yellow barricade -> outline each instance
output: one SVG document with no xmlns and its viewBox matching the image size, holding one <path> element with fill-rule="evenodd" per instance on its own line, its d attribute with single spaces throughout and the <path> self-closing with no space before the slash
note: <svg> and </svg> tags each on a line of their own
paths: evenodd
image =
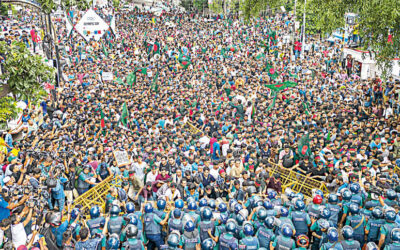
<svg viewBox="0 0 400 250">
<path fill-rule="evenodd" d="M 282 188 L 282 193 L 287 187 L 297 193 L 301 192 L 304 196 L 308 197 L 312 197 L 312 190 L 317 189 L 321 190 L 325 194 L 329 194 L 329 191 L 326 186 L 324 182 L 319 181 L 312 178 L 288 169 L 286 169 L 274 163 L 270 162 L 273 166 L 271 173 L 270 171 L 270 176 L 275 175 L 273 174 L 279 173 L 281 178 Z"/>
<path fill-rule="evenodd" d="M 106 203 L 106 196 L 109 192 L 111 187 L 120 187 L 123 179 L 119 176 L 109 176 L 100 183 L 83 194 L 74 200 L 74 205 L 73 203 L 72 208 L 78 205 L 82 205 L 81 211 L 87 214 L 92 206 L 97 205 L 102 208 L 103 213 L 104 212 Z"/>
<path fill-rule="evenodd" d="M 183 126 L 183 128 L 187 130 L 193 135 L 194 134 L 198 134 L 196 133 L 203 132 L 191 123 L 188 120 Z"/>
</svg>

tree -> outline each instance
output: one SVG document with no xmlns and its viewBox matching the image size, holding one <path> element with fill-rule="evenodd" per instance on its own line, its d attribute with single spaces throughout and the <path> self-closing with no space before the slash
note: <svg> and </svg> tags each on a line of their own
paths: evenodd
<svg viewBox="0 0 400 250">
<path fill-rule="evenodd" d="M 24 43 L 20 42 L 14 42 L 9 46 L 6 42 L 2 41 L 0 44 L 0 54 L 3 55 L 3 64 L 2 62 L 3 73 L 0 77 L 6 84 L 0 85 L 0 111 L 7 106 L 10 110 L 0 117 L 0 121 L 6 119 L 6 120 L 12 118 L 15 114 L 15 102 L 9 101 L 9 95 L 14 96 L 14 101 L 18 100 L 29 100 L 31 103 L 36 104 L 42 100 L 44 96 L 47 96 L 47 92 L 43 88 L 42 83 L 47 82 L 51 83 L 54 79 L 54 68 L 48 66 L 42 62 L 42 58 L 38 55 L 34 55 L 26 48 Z"/>
<path fill-rule="evenodd" d="M 400 6 L 400 0 L 307 0 L 306 13 L 310 22 L 306 27 L 306 32 L 315 32 L 317 29 L 322 34 L 331 33 L 334 29 L 345 27 L 345 13 L 351 12 L 359 15 L 358 24 L 359 34 L 363 41 L 363 49 L 376 52 L 376 58 L 378 65 L 383 71 L 384 76 L 388 75 L 391 71 L 392 61 L 393 58 L 399 57 L 400 37 L 400 12 L 397 7 Z M 288 1 L 280 0 L 244 0 L 241 5 L 244 17 L 248 19 L 259 14 L 266 4 L 273 8 L 283 5 Z M 297 0 L 297 21 L 302 22 L 304 0 Z"/>
<path fill-rule="evenodd" d="M 89 9 L 93 1 L 81 0 L 61 0 L 61 4 L 64 8 L 68 9 L 72 7 L 72 6 L 76 6 L 78 9 L 83 10 Z M 41 4 L 42 10 L 45 14 L 49 14 L 56 10 L 57 9 L 57 5 L 55 4 L 54 0 L 36 0 Z"/>
</svg>

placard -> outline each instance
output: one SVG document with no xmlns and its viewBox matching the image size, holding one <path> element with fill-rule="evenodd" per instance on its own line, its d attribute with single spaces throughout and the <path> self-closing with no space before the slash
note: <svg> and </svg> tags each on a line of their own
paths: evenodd
<svg viewBox="0 0 400 250">
<path fill-rule="evenodd" d="M 125 166 L 130 164 L 131 162 L 128 153 L 125 151 L 114 151 L 113 154 L 119 168 L 120 167 Z"/>
<path fill-rule="evenodd" d="M 113 79 L 113 73 L 111 72 L 102 72 L 102 80 L 105 81 L 112 81 Z"/>
<path fill-rule="evenodd" d="M 109 27 L 107 23 L 98 15 L 91 9 L 89 9 L 83 16 L 80 21 L 79 21 L 75 27 L 75 28 L 85 40 L 89 40 L 93 38 L 96 40 L 98 40 L 103 36 L 105 32 Z"/>
</svg>

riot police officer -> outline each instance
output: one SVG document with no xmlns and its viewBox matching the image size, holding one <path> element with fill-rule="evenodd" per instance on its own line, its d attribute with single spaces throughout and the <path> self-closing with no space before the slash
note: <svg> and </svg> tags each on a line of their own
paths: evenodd
<svg viewBox="0 0 400 250">
<path fill-rule="evenodd" d="M 381 227 L 385 224 L 385 220 L 383 218 L 383 212 L 381 208 L 379 207 L 375 207 L 372 211 L 372 218 L 369 219 L 366 226 L 365 233 L 365 234 L 369 236 L 367 238 L 367 242 L 373 242 L 378 243 L 378 238 L 380 230 Z"/>
<path fill-rule="evenodd" d="M 194 250 L 200 246 L 201 240 L 200 242 L 200 237 L 198 229 L 195 227 L 195 223 L 191 220 L 188 220 L 185 224 L 184 228 L 184 232 L 181 236 L 181 241 L 180 246 L 181 246 L 186 250 Z"/>
<path fill-rule="evenodd" d="M 209 233 L 209 231 L 211 231 L 211 235 L 214 235 L 215 233 L 215 226 L 214 222 L 211 221 L 211 219 L 213 215 L 211 209 L 207 207 L 206 207 L 202 209 L 201 214 L 201 220 L 199 224 L 200 236 L 201 242 L 202 242 L 207 239 L 210 238 Z"/>
<path fill-rule="evenodd" d="M 343 227 L 342 232 L 344 240 L 342 241 L 341 242 L 342 248 L 346 250 L 359 250 L 361 247 L 360 243 L 357 241 L 353 239 L 353 236 L 354 232 L 353 228 L 347 225 Z"/>
<path fill-rule="evenodd" d="M 87 221 L 87 225 L 89 228 L 91 236 L 97 233 L 101 233 L 106 221 L 105 218 L 100 216 L 100 208 L 97 206 L 93 206 L 90 210 L 89 212 L 90 216 L 91 219 Z"/>
<path fill-rule="evenodd" d="M 170 233 L 175 230 L 179 232 L 181 235 L 183 232 L 183 225 L 184 227 L 182 220 L 182 212 L 180 209 L 176 208 L 172 211 L 172 218 L 169 219 L 168 224 L 168 229 L 169 233 Z"/>
<path fill-rule="evenodd" d="M 281 234 L 276 237 L 272 245 L 271 250 L 291 249 L 294 249 L 296 246 L 295 242 L 292 238 L 294 231 L 293 233 L 293 228 L 292 226 L 288 224 L 285 224 L 281 226 Z"/>
<path fill-rule="evenodd" d="M 148 244 L 147 246 L 149 250 L 152 250 L 156 248 L 154 247 L 160 248 L 163 242 L 161 232 L 163 222 L 161 218 L 156 215 L 153 211 L 153 207 L 151 203 L 147 203 L 145 206 L 144 223 L 144 230 L 145 236 L 148 240 Z"/>
<path fill-rule="evenodd" d="M 332 227 L 330 228 L 329 228 L 327 232 L 327 236 L 328 242 L 322 244 L 321 249 L 322 250 L 331 250 L 329 249 L 336 250 L 344 250 L 341 244 L 339 242 L 338 244 L 339 234 L 336 228 Z"/>
<path fill-rule="evenodd" d="M 274 217 L 267 217 L 264 221 L 264 225 L 260 226 L 257 232 L 256 231 L 256 236 L 259 242 L 260 246 L 260 247 L 264 248 L 269 249 L 270 247 L 271 242 L 273 242 L 275 238 L 275 235 L 273 230 L 274 228 L 274 221 L 275 221 Z"/>
<path fill-rule="evenodd" d="M 237 229 L 236 227 L 236 223 L 233 220 L 229 219 L 226 225 L 226 232 L 222 234 L 219 238 L 218 243 L 219 241 L 219 250 L 224 250 L 237 249 L 239 244 L 238 239 L 233 235 L 235 234 Z"/>
<path fill-rule="evenodd" d="M 386 220 L 384 224 L 380 229 L 379 245 L 379 249 L 382 249 L 387 245 L 391 243 L 391 234 L 392 230 L 396 227 L 396 224 L 394 222 L 396 218 L 396 214 L 395 211 L 390 209 L 385 212 L 385 220 Z"/>
<path fill-rule="evenodd" d="M 364 245 L 364 241 L 365 233 L 364 229 L 366 225 L 365 217 L 359 214 L 359 205 L 355 203 L 351 203 L 349 206 L 349 210 L 351 214 L 351 215 L 347 217 L 346 224 L 352 227 L 354 232 L 353 231 L 353 236 L 355 240 L 359 242 L 362 247 Z"/>
<path fill-rule="evenodd" d="M 125 241 L 122 245 L 122 246 L 121 250 L 130 249 L 137 249 L 144 250 L 145 248 L 143 243 L 140 239 L 140 238 L 138 234 L 138 228 L 134 225 L 130 224 L 126 227 L 126 231 L 127 241 Z"/>
<path fill-rule="evenodd" d="M 392 230 L 391 235 L 392 243 L 386 246 L 385 246 L 384 250 L 393 250 L 400 249 L 400 228 L 396 228 Z"/>
<path fill-rule="evenodd" d="M 110 233 L 111 234 L 120 234 L 123 226 L 125 226 L 126 223 L 123 217 L 119 216 L 120 212 L 121 212 L 120 207 L 116 205 L 112 205 L 111 209 L 110 210 L 110 220 L 108 224 L 108 230 Z"/>
<path fill-rule="evenodd" d="M 330 211 L 331 214 L 329 219 L 328 220 L 335 226 L 333 227 L 337 227 L 339 220 L 339 215 L 341 211 L 341 208 L 339 204 L 338 206 L 338 196 L 335 194 L 329 194 L 328 199 L 328 204 L 326 204 L 326 208 Z"/>
<path fill-rule="evenodd" d="M 309 216 L 304 210 L 305 206 L 304 201 L 297 199 L 294 203 L 294 208 L 296 210 L 292 212 L 291 217 L 294 227 L 296 231 L 296 236 L 298 236 L 302 234 L 307 235 L 309 230 L 308 229 L 308 228 L 311 224 L 311 220 Z"/>
<path fill-rule="evenodd" d="M 257 237 L 254 237 L 254 230 L 252 225 L 250 222 L 246 222 L 243 227 L 243 231 L 245 236 L 244 238 L 240 240 L 239 245 L 239 249 L 247 249 L 245 250 L 255 249 L 253 250 L 259 249 L 259 243 Z"/>
<path fill-rule="evenodd" d="M 107 250 L 110 250 L 119 249 L 120 243 L 119 238 L 117 234 L 112 234 L 109 238 L 107 242 Z"/>
</svg>

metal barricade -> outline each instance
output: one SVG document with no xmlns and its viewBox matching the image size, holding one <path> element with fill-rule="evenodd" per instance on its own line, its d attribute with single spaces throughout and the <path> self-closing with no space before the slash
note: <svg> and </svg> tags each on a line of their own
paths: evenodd
<svg viewBox="0 0 400 250">
<path fill-rule="evenodd" d="M 201 132 L 203 132 L 191 123 L 192 122 L 187 121 L 182 127 L 192 134 L 193 135 Z"/>
<path fill-rule="evenodd" d="M 86 214 L 88 214 L 89 210 L 92 206 L 97 205 L 101 208 L 103 212 L 105 211 L 106 201 L 106 196 L 109 192 L 111 187 L 121 187 L 122 179 L 120 176 L 116 175 L 117 176 L 110 176 L 105 179 L 100 183 L 95 186 L 74 200 L 72 207 L 73 208 L 78 205 L 82 205 L 81 210 Z"/>
<path fill-rule="evenodd" d="M 329 192 L 324 182 L 316 180 L 312 178 L 296 172 L 292 170 L 286 169 L 274 163 L 270 162 L 273 166 L 272 170 L 270 173 L 270 177 L 274 174 L 279 173 L 281 178 L 282 187 L 282 191 L 284 194 L 285 188 L 289 188 L 297 193 L 301 192 L 304 196 L 308 197 L 312 197 L 312 190 L 317 189 L 321 190 L 324 194 L 328 194 Z"/>
</svg>

